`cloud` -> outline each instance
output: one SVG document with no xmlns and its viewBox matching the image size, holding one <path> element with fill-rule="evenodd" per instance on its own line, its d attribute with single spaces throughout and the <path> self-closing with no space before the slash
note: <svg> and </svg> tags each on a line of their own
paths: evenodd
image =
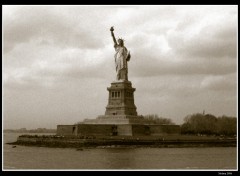
<svg viewBox="0 0 240 176">
<path fill-rule="evenodd" d="M 14 48 L 17 44 L 22 43 L 30 42 L 32 40 L 39 40 L 43 43 L 52 45 L 60 47 L 69 47 L 92 48 L 97 48 L 102 46 L 102 41 L 98 35 L 89 35 L 93 30 L 94 26 L 87 25 L 88 23 L 88 15 L 81 13 L 73 13 L 67 14 L 69 8 L 63 9 L 63 13 L 61 13 L 60 9 L 55 6 L 42 6 L 38 7 L 34 6 L 24 6 L 21 8 L 13 8 L 8 6 L 4 7 L 4 11 L 12 10 L 11 18 L 6 19 L 6 16 L 3 20 L 4 25 L 3 29 L 4 33 L 4 51 L 7 52 Z"/>
<path fill-rule="evenodd" d="M 236 74 L 228 74 L 230 75 L 222 76 L 209 76 L 204 79 L 201 83 L 201 85 L 204 89 L 205 88 L 216 91 L 231 90 L 234 92 L 236 92 L 237 85 L 236 84 L 237 79 L 236 78 Z"/>
<path fill-rule="evenodd" d="M 233 14 L 229 12 L 230 13 L 224 13 L 217 16 L 217 14 L 210 14 L 210 18 L 202 13 L 202 18 L 196 17 L 187 17 L 187 23 L 185 20 L 180 22 L 176 28 L 169 30 L 167 38 L 168 38 L 170 48 L 173 48 L 176 54 L 180 54 L 189 57 L 193 57 L 197 56 L 202 57 L 225 57 L 236 58 L 237 25 L 235 22 L 237 19 L 237 14 Z"/>
<path fill-rule="evenodd" d="M 194 36 L 190 39 L 184 40 L 183 38 L 180 46 L 178 43 L 174 43 L 174 34 L 168 34 L 172 37 L 170 40 L 170 46 L 175 47 L 177 53 L 181 54 L 182 53 L 189 57 L 199 56 L 204 57 L 225 57 L 236 58 L 236 39 L 237 31 L 236 26 L 230 26 L 225 24 L 224 26 L 216 26 L 214 25 L 203 28 L 200 32 L 200 33 Z M 175 40 L 178 41 L 180 40 Z"/>
<path fill-rule="evenodd" d="M 151 56 L 153 54 L 142 53 L 144 54 L 136 54 L 135 57 L 133 55 L 131 62 L 137 62 L 135 63 L 129 63 L 129 67 L 133 67 L 132 75 L 137 77 L 150 76 L 184 75 L 206 75 L 210 74 L 217 75 L 222 75 L 236 72 L 236 61 L 228 58 L 220 59 L 204 59 L 197 57 L 183 60 L 177 56 L 171 55 L 170 53 L 169 57 L 159 55 Z"/>
<path fill-rule="evenodd" d="M 4 83 L 10 87 L 21 86 L 40 86 L 49 88 L 49 86 L 58 86 L 57 81 L 64 80 L 73 78 L 81 80 L 90 78 L 101 79 L 108 76 L 108 72 L 113 69 L 110 67 L 114 65 L 113 56 L 106 55 L 103 53 L 110 53 L 108 46 L 100 50 L 70 48 L 60 50 L 59 48 L 55 48 L 47 46 L 42 46 L 36 45 L 32 44 L 22 44 L 18 49 L 16 48 L 12 51 L 12 55 L 7 58 L 9 59 L 5 61 L 6 66 L 4 76 Z M 31 52 L 29 54 L 29 48 L 33 47 Z M 21 50 L 23 54 L 19 54 Z M 13 84 L 13 86 L 9 85 Z"/>
</svg>

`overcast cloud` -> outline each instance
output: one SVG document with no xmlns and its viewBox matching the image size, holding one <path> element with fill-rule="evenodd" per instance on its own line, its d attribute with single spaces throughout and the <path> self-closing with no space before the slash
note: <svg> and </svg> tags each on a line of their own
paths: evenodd
<svg viewBox="0 0 240 176">
<path fill-rule="evenodd" d="M 238 17 L 237 6 L 3 6 L 3 116 L 4 128 L 55 128 L 59 124 L 72 124 L 87 118 L 94 118 L 105 113 L 108 96 L 107 88 L 115 78 L 113 42 L 109 30 L 111 26 L 115 26 L 115 36 L 124 38 L 126 47 L 130 50 L 132 56 L 129 65 L 129 79 L 136 89 L 135 96 L 135 102 L 139 115 L 156 114 L 162 117 L 169 118 L 177 124 L 182 124 L 186 115 L 204 111 L 219 116 L 224 114 L 231 116 L 237 116 L 237 23 Z"/>
</svg>

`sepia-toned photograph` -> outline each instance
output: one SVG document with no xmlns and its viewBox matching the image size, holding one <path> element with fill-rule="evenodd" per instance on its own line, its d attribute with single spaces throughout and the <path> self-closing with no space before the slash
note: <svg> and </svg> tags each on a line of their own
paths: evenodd
<svg viewBox="0 0 240 176">
<path fill-rule="evenodd" d="M 238 67 L 237 63 L 238 5 L 45 5 L 2 5 L 2 110 L 2 170 L 7 171 L 217 171 L 219 175 L 231 175 L 238 170 L 238 118 L 237 79 Z"/>
</svg>

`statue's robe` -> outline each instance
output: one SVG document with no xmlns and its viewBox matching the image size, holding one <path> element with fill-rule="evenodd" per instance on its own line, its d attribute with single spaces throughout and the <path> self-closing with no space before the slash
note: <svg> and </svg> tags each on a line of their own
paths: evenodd
<svg viewBox="0 0 240 176">
<path fill-rule="evenodd" d="M 130 54 L 126 47 L 122 46 L 124 47 L 118 46 L 120 45 L 115 45 L 115 50 L 116 52 L 114 58 L 115 56 L 115 63 L 117 75 L 117 80 L 128 80 L 128 78 L 127 73 L 128 75 L 128 70 L 127 61 L 131 60 L 130 59 Z"/>
</svg>

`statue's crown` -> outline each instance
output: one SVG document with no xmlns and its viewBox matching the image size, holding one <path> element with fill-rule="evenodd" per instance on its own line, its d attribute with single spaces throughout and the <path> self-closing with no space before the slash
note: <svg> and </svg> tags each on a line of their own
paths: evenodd
<svg viewBox="0 0 240 176">
<path fill-rule="evenodd" d="M 122 38 L 118 38 L 118 40 L 122 40 L 123 42 L 126 41 Z"/>
</svg>

